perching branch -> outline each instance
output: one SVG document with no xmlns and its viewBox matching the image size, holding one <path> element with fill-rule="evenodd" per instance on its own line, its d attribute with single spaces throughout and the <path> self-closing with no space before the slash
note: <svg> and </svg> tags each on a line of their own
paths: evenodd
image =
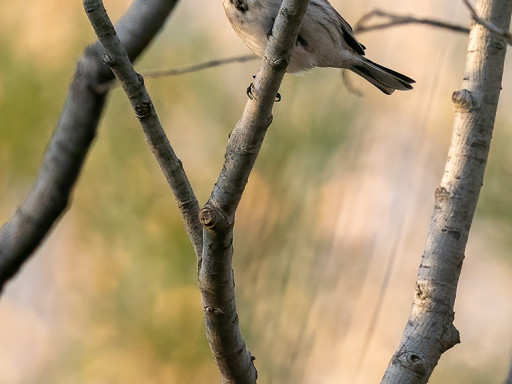
<svg viewBox="0 0 512 384">
<path fill-rule="evenodd" d="M 174 195 L 181 213 L 186 229 L 198 258 L 202 251 L 202 227 L 198 220 L 199 208 L 197 200 L 181 163 L 174 151 L 161 125 L 150 97 L 146 90 L 142 76 L 136 73 L 121 42 L 118 38 L 101 0 L 83 0 L 83 5 L 96 34 L 106 53 L 103 60 L 111 69 L 127 95 L 136 114 L 141 124 L 148 143 Z"/>
<path fill-rule="evenodd" d="M 463 33 L 469 33 L 469 28 L 462 26 L 434 19 L 423 18 L 407 15 L 400 15 L 377 9 L 362 16 L 353 28 L 355 33 L 361 33 L 384 29 L 409 24 L 418 24 L 431 26 L 450 30 Z M 257 59 L 257 55 L 243 55 L 225 59 L 211 60 L 199 64 L 176 68 L 156 70 L 149 70 L 142 73 L 145 78 L 156 78 L 168 76 L 176 76 L 218 66 L 237 62 L 242 63 L 251 60 Z M 383 18 L 387 20 L 379 23 L 372 22 L 377 18 Z M 352 88 L 351 92 L 358 94 L 360 92 Z"/>
<path fill-rule="evenodd" d="M 222 376 L 223 383 L 256 383 L 257 375 L 252 356 L 246 348 L 238 324 L 232 267 L 233 249 L 232 245 L 234 216 L 266 131 L 271 122 L 271 112 L 275 97 L 289 61 L 290 53 L 298 34 L 301 20 L 307 5 L 307 0 L 285 0 L 274 25 L 273 36 L 270 40 L 258 75 L 252 88 L 252 97 L 247 104 L 241 120 L 234 129 L 229 140 L 225 164 L 208 202 L 199 216 L 203 229 L 204 245 L 199 264 L 199 283 L 203 300 L 208 340 Z M 107 53 L 106 58 L 127 94 L 142 124 L 150 142 L 154 140 L 151 134 L 156 132 L 166 151 L 170 153 L 171 167 L 178 172 L 167 172 L 167 161 L 158 158 L 162 148 L 157 146 L 157 157 L 178 201 L 195 199 L 191 187 L 160 126 L 153 107 L 140 78 L 122 52 L 122 47 L 116 39 L 114 30 L 100 0 L 84 0 L 84 7 L 97 34 Z M 195 225 L 197 218 L 184 211 L 183 215 L 193 243 L 200 238 Z"/>
<path fill-rule="evenodd" d="M 415 299 L 400 345 L 393 356 L 381 383 L 392 384 L 423 384 L 427 382 L 442 353 L 459 343 L 459 333 L 453 324 L 454 316 L 453 312 L 457 286 L 472 221 L 483 180 L 500 92 L 507 44 L 504 37 L 490 31 L 486 26 L 474 22 L 471 29 L 462 89 L 452 94 L 456 110 L 453 134 L 445 170 L 440 186 L 436 189 L 434 210 L 431 220 L 426 246 L 418 274 Z M 478 12 L 486 22 L 508 31 L 512 10 L 512 0 L 478 0 Z"/>
<path fill-rule="evenodd" d="M 106 100 L 106 93 L 98 91 L 104 83 L 114 79 L 111 71 L 101 63 L 102 51 L 97 43 L 87 48 L 78 63 L 61 116 L 47 149 L 35 184 L 27 199 L 18 209 L 12 218 L 4 224 L 0 230 L 0 292 L 8 280 L 13 277 L 24 263 L 44 239 L 68 205 L 70 196 L 96 133 L 96 129 Z M 176 0 L 136 0 L 117 24 L 119 36 L 129 56 L 133 61 L 146 48 L 163 24 L 176 3 Z"/>
<path fill-rule="evenodd" d="M 200 219 L 204 227 L 204 243 L 202 261 L 199 273 L 199 280 L 206 323 L 208 341 L 221 372 L 223 383 L 251 384 L 256 382 L 257 372 L 253 363 L 253 358 L 245 346 L 238 324 L 238 316 L 236 308 L 234 279 L 232 269 L 233 243 L 233 227 L 236 210 L 268 128 L 272 120 L 272 107 L 290 58 L 290 53 L 295 43 L 308 0 L 284 0 L 277 17 L 258 73 L 252 88 L 252 97 L 247 103 L 241 119 L 234 128 L 229 138 L 224 165 L 207 204 L 200 214 Z"/>
</svg>

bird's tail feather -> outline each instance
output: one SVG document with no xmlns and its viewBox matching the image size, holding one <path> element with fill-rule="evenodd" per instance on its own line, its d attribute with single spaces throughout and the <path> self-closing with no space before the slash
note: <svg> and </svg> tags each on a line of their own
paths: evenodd
<svg viewBox="0 0 512 384">
<path fill-rule="evenodd" d="M 414 80 L 402 74 L 378 64 L 366 58 L 362 57 L 362 61 L 359 63 L 350 67 L 351 70 L 365 79 L 382 91 L 384 93 L 388 95 L 392 94 L 396 90 L 409 90 L 413 88 L 411 84 L 415 83 Z"/>
</svg>

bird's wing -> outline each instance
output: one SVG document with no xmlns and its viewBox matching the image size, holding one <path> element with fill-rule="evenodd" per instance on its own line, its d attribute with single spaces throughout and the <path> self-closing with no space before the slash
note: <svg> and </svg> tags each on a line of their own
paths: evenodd
<svg viewBox="0 0 512 384">
<path fill-rule="evenodd" d="M 355 36 L 352 28 L 346 20 L 333 8 L 334 12 L 336 12 L 337 17 L 341 27 L 342 35 L 346 43 L 359 54 L 364 55 L 365 53 L 364 51 L 366 47 L 362 44 L 358 42 Z"/>
<path fill-rule="evenodd" d="M 364 55 L 365 46 L 358 42 L 355 36 L 352 28 L 349 24 L 331 5 L 328 0 L 310 0 L 309 6 L 317 12 L 323 15 L 324 20 L 329 20 L 332 22 L 332 26 L 336 28 L 347 45 L 360 55 Z"/>
</svg>

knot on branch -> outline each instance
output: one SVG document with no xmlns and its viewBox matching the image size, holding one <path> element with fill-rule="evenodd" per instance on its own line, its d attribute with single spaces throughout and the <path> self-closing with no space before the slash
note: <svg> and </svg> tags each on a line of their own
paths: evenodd
<svg viewBox="0 0 512 384">
<path fill-rule="evenodd" d="M 452 93 L 452 101 L 454 104 L 457 112 L 468 112 L 474 110 L 478 108 L 478 104 L 473 96 L 472 92 L 466 89 L 456 91 Z"/>
<path fill-rule="evenodd" d="M 137 80 L 141 86 L 144 86 L 145 84 L 144 78 L 141 74 L 137 73 Z"/>
<path fill-rule="evenodd" d="M 281 7 L 280 12 L 282 15 L 288 18 L 292 14 L 289 9 L 285 7 Z"/>
<path fill-rule="evenodd" d="M 460 334 L 456 327 L 452 324 L 450 324 L 442 335 L 440 340 L 440 344 L 442 349 L 442 353 L 443 353 L 451 348 L 456 345 L 460 343 Z"/>
<path fill-rule="evenodd" d="M 204 309 L 204 310 L 206 314 L 215 315 L 220 315 L 224 314 L 224 312 L 221 308 L 209 306 L 206 306 Z"/>
<path fill-rule="evenodd" d="M 428 371 L 428 364 L 425 358 L 421 354 L 414 352 L 408 351 L 410 352 L 404 352 L 400 354 L 396 357 L 396 361 L 401 365 L 406 368 L 422 376 L 426 375 Z"/>
<path fill-rule="evenodd" d="M 152 111 L 152 105 L 150 101 L 146 101 L 138 103 L 133 107 L 138 118 L 141 119 L 151 115 Z"/>
<path fill-rule="evenodd" d="M 414 303 L 413 308 L 417 314 L 426 312 L 434 310 L 434 307 L 438 307 L 438 311 L 442 305 L 435 297 L 435 288 L 433 284 L 429 281 L 424 280 L 416 282 L 415 293 L 415 299 Z"/>
<path fill-rule="evenodd" d="M 289 63 L 289 60 L 281 57 L 282 58 L 277 58 L 272 61 L 272 65 L 275 69 L 279 70 L 283 70 L 286 69 Z M 279 98 L 280 100 L 280 95 Z"/>
<path fill-rule="evenodd" d="M 502 51 L 506 50 L 507 46 L 507 42 L 500 38 L 501 39 L 492 41 L 491 40 L 490 47 L 499 52 Z"/>
<path fill-rule="evenodd" d="M 112 67 L 115 63 L 115 59 L 107 54 L 105 54 L 102 56 L 102 60 L 103 64 L 109 67 Z"/>
<path fill-rule="evenodd" d="M 441 186 L 439 186 L 435 191 L 435 198 L 436 200 L 443 201 L 447 200 L 450 196 L 451 195 L 449 191 L 445 188 Z"/>
<path fill-rule="evenodd" d="M 449 235 L 455 239 L 455 240 L 459 240 L 461 236 L 461 230 L 455 227 L 444 226 L 441 228 L 441 232 Z"/>
<path fill-rule="evenodd" d="M 219 209 L 210 206 L 206 206 L 199 212 L 199 221 L 205 228 L 217 231 L 224 230 L 228 228 L 228 221 L 225 216 L 221 213 Z"/>
</svg>

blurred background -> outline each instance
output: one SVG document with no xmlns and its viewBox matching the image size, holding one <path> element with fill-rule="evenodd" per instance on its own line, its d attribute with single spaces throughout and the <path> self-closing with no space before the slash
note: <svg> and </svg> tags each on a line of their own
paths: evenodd
<svg viewBox="0 0 512 384">
<path fill-rule="evenodd" d="M 235 273 L 240 321 L 249 349 L 255 356 L 261 384 L 378 383 L 406 325 L 433 204 L 433 195 L 443 173 L 453 120 L 452 92 L 460 87 L 463 76 L 467 36 L 423 26 L 410 25 L 358 35 L 370 58 L 416 79 L 415 91 L 386 96 L 351 73 L 348 78 L 364 97 L 348 92 L 337 69 L 313 70 L 302 76 L 286 76 L 281 87 L 282 101 L 274 106 L 274 119 L 238 212 L 235 236 Z M 0 384 L 79 384 L 212 383 L 221 382 L 207 345 L 196 277 L 196 262 L 172 196 L 121 90 L 113 90 L 96 139 L 74 193 L 72 204 L 54 231 L 6 289 L 0 300 Z M 29 4 L 0 0 L 0 222 L 8 220 L 31 188 L 48 141 L 59 116 L 77 58 L 94 37 L 80 3 L 63 0 L 36 0 Z M 455 322 L 463 342 L 444 354 L 429 383 L 499 383 L 505 379 L 512 351 L 512 236 L 512 131 L 510 57 L 507 64 L 488 169 L 470 238 L 456 303 Z M 227 138 L 246 102 L 245 89 L 258 69 L 258 61 L 233 64 L 181 76 L 146 80 L 165 128 L 192 181 L 201 204 L 205 203 L 221 168 Z M 181 0 L 162 33 L 137 64 L 138 71 L 182 66 L 208 60 L 249 53 L 225 19 L 221 1 Z M 469 25 L 469 14 L 460 1 L 332 0 L 333 4 L 352 25 L 373 7 Z M 128 0 L 104 1 L 114 21 L 128 7 Z"/>
</svg>

